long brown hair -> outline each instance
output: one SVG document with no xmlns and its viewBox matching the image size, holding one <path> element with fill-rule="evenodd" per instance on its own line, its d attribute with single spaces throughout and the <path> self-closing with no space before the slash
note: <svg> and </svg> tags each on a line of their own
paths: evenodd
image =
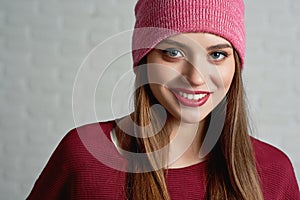
<svg viewBox="0 0 300 200">
<path fill-rule="evenodd" d="M 207 163 L 207 176 L 206 199 L 217 200 L 221 199 L 230 200 L 237 199 L 246 200 L 263 200 L 258 174 L 256 168 L 254 155 L 248 131 L 248 123 L 241 72 L 241 63 L 240 65 L 238 54 L 234 51 L 236 70 L 230 88 L 225 98 L 226 104 L 222 101 L 216 108 L 220 113 L 225 112 L 225 121 L 220 138 L 210 153 Z M 140 200 L 144 199 L 151 200 L 170 200 L 165 179 L 166 169 L 157 169 L 155 165 L 159 162 L 166 163 L 168 152 L 163 152 L 154 157 L 150 157 L 145 161 L 147 166 L 152 166 L 154 170 L 147 172 L 135 173 L 127 172 L 125 189 L 126 193 L 126 198 L 132 200 Z M 160 119 L 159 114 L 154 111 L 150 112 L 150 107 L 158 102 L 153 96 L 148 84 L 136 89 L 135 98 L 135 111 L 131 116 L 134 122 L 140 126 L 150 126 L 151 128 L 143 131 L 132 129 L 135 134 L 149 135 L 149 131 L 157 131 L 161 121 L 153 119 Z M 161 148 L 169 142 L 169 129 L 167 124 L 154 136 L 141 138 L 129 136 L 116 126 L 116 133 L 120 147 L 131 152 L 142 153 L 146 153 L 153 152 Z M 133 169 L 143 167 L 133 159 L 129 163 L 129 172 Z M 145 78 L 146 73 L 138 74 L 136 81 L 140 81 L 141 78 Z M 210 114 L 206 119 L 210 121 Z M 146 63 L 144 58 L 141 63 Z"/>
</svg>

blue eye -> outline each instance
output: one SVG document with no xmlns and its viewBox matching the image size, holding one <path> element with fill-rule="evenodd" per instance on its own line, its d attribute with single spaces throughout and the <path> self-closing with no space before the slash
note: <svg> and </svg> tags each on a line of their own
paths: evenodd
<svg viewBox="0 0 300 200">
<path fill-rule="evenodd" d="M 169 49 L 162 50 L 162 52 L 172 58 L 179 58 L 184 57 L 183 53 L 180 51 L 176 49 L 172 48 L 167 48 Z"/>
<path fill-rule="evenodd" d="M 229 55 L 225 52 L 219 51 L 215 51 L 217 52 L 213 52 L 208 55 L 210 55 L 210 59 L 213 61 L 220 61 L 224 59 L 224 58 L 228 56 Z"/>
</svg>

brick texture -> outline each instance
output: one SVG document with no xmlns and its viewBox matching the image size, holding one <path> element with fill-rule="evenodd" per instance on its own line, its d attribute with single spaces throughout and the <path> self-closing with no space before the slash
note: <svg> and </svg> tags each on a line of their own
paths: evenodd
<svg viewBox="0 0 300 200">
<path fill-rule="evenodd" d="M 133 9 L 135 1 L 109 0 L 0 0 L 0 130 L 0 189 L 1 199 L 24 199 L 44 166 L 55 147 L 68 130 L 75 126 L 72 111 L 72 93 L 75 77 L 84 59 L 95 46 L 102 42 L 102 48 L 108 43 L 122 46 L 120 42 L 128 42 L 128 38 L 118 41 L 106 40 L 112 36 L 133 28 Z M 288 154 L 293 164 L 300 182 L 299 136 L 300 126 L 300 88 L 298 83 L 300 72 L 299 44 L 300 40 L 300 25 L 296 22 L 300 17 L 300 5 L 298 0 L 275 1 L 269 0 L 246 1 L 247 48 L 244 76 L 253 128 L 255 136 L 276 146 Z M 95 102 L 97 120 L 113 118 L 110 112 L 110 98 L 116 82 L 121 81 L 116 96 L 132 84 L 133 80 L 122 83 L 120 77 L 131 68 L 131 60 L 125 49 L 122 56 L 118 54 L 120 50 L 107 47 L 101 51 L 89 65 L 84 65 L 84 69 L 90 69 L 87 74 L 93 87 L 85 93 L 95 92 Z M 82 118 L 89 122 L 96 118 L 89 113 L 82 114 Z M 118 57 L 109 66 L 103 60 L 113 57 Z M 126 102 L 125 106 L 115 109 L 115 113 L 118 109 L 128 113 L 127 107 L 130 103 Z M 87 97 L 83 94 L 80 98 L 85 101 Z M 123 113 L 114 114 L 118 116 Z M 98 75 L 103 72 L 103 76 Z M 84 111 L 84 106 L 80 111 Z"/>
</svg>

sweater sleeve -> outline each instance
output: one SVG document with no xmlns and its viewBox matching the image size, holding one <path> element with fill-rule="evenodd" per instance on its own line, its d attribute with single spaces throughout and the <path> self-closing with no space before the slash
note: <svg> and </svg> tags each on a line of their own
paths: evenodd
<svg viewBox="0 0 300 200">
<path fill-rule="evenodd" d="M 35 183 L 33 188 L 31 192 L 27 198 L 29 200 L 37 200 L 44 199 L 42 200 L 53 199 L 69 199 L 70 189 L 71 180 L 72 176 L 72 148 L 75 146 L 77 134 L 76 131 L 72 130 L 65 136 L 53 153 L 45 167 L 39 177 Z"/>
</svg>

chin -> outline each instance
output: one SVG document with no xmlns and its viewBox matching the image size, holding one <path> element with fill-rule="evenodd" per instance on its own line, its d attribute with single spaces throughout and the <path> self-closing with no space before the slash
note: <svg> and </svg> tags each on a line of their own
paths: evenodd
<svg viewBox="0 0 300 200">
<path fill-rule="evenodd" d="M 193 124 L 201 122 L 207 115 L 208 114 L 202 115 L 198 113 L 185 113 L 181 115 L 178 118 L 182 123 Z"/>
<path fill-rule="evenodd" d="M 187 117 L 181 117 L 181 122 L 189 124 L 195 124 L 200 122 L 206 117 L 196 117 L 198 118 L 189 116 Z"/>
<path fill-rule="evenodd" d="M 193 124 L 198 123 L 205 119 L 208 115 L 210 113 L 209 110 L 211 109 L 202 109 L 192 108 L 194 109 L 188 108 L 190 109 L 183 109 L 182 112 L 178 113 L 179 115 L 178 119 L 182 122 L 184 123 Z"/>
</svg>

